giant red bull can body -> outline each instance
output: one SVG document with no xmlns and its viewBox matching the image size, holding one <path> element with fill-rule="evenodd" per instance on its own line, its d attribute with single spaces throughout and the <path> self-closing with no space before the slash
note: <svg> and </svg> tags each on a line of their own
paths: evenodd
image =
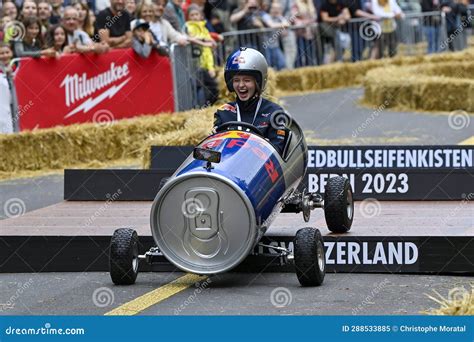
<svg viewBox="0 0 474 342">
<path fill-rule="evenodd" d="M 200 274 L 213 274 L 227 271 L 236 266 L 251 252 L 282 207 L 284 199 L 296 189 L 304 175 L 306 168 L 307 147 L 302 137 L 286 158 L 282 158 L 270 142 L 255 134 L 239 131 L 228 131 L 210 136 L 199 144 L 198 148 L 220 152 L 220 162 L 210 164 L 203 160 L 198 160 L 190 156 L 186 160 L 159 192 L 154 202 L 151 213 L 151 224 L 153 237 L 158 247 L 168 260 L 183 270 Z"/>
</svg>

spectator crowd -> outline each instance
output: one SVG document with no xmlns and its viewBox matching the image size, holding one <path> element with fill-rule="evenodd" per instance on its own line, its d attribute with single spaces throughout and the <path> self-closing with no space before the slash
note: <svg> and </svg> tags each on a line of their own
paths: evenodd
<svg viewBox="0 0 474 342">
<path fill-rule="evenodd" d="M 199 80 L 203 87 L 201 102 L 213 102 L 217 93 L 216 76 L 216 66 L 230 50 L 238 46 L 247 46 L 256 48 L 265 54 L 271 66 L 276 70 L 341 61 L 347 55 L 353 62 L 366 58 L 380 58 L 397 54 L 400 37 L 400 23 L 407 14 L 401 8 L 409 8 L 408 4 L 416 4 L 419 8 L 420 31 L 427 39 L 427 53 L 434 53 L 444 49 L 456 50 L 463 48 L 468 44 L 455 45 L 454 38 L 459 32 L 472 30 L 473 15 L 468 7 L 474 0 L 385 0 L 3 0 L 0 5 L 0 65 L 6 66 L 13 57 L 43 57 L 57 58 L 64 54 L 77 53 L 89 53 L 102 54 L 112 49 L 132 47 L 142 58 L 147 58 L 154 51 L 163 56 L 168 56 L 171 44 L 185 45 L 192 44 L 199 66 Z M 446 29 L 446 47 L 441 40 L 441 26 Z"/>
</svg>

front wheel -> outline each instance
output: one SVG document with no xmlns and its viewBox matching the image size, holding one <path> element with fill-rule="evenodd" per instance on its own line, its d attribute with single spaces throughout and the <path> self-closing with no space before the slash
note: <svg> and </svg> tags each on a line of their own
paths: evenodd
<svg viewBox="0 0 474 342">
<path fill-rule="evenodd" d="M 325 275 L 325 255 L 323 239 L 319 230 L 318 229 L 307 227 L 309 228 L 303 228 L 297 231 L 294 242 L 294 258 L 296 275 L 299 281 L 302 286 L 320 286 L 323 282 Z"/>
<path fill-rule="evenodd" d="M 139 262 L 138 257 L 138 235 L 135 230 L 128 228 L 120 228 L 115 231 L 111 240 L 109 260 L 109 268 L 112 281 L 117 285 L 130 285 L 135 283 L 138 273 L 138 266 Z"/>
<path fill-rule="evenodd" d="M 353 219 L 354 208 L 352 188 L 348 179 L 344 177 L 338 176 L 329 179 L 325 187 L 324 202 L 324 210 L 326 222 L 329 230 L 335 233 L 344 233 L 350 230 Z"/>
</svg>

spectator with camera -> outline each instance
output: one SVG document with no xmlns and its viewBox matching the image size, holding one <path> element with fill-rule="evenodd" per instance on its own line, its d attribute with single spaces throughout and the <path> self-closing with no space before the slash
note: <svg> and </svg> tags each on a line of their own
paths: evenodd
<svg viewBox="0 0 474 342">
<path fill-rule="evenodd" d="M 261 19 L 262 13 L 258 0 L 244 0 L 240 3 L 241 7 L 236 9 L 230 17 L 230 22 L 236 25 L 237 30 L 246 30 L 265 27 Z"/>
<path fill-rule="evenodd" d="M 267 27 L 263 18 L 266 13 L 261 8 L 261 4 L 256 0 L 244 0 L 240 4 L 240 8 L 236 9 L 230 17 L 230 22 L 235 25 L 238 31 L 261 29 Z M 259 33 L 252 33 L 239 35 L 237 45 L 250 47 L 262 51 L 263 49 L 263 42 L 265 38 L 263 34 Z"/>
<path fill-rule="evenodd" d="M 111 0 L 111 6 L 98 13 L 95 24 L 95 29 L 96 33 L 95 38 L 99 41 L 105 43 L 112 48 L 124 48 L 131 47 L 132 39 L 132 33 L 130 27 L 130 15 L 125 9 L 125 0 Z"/>
</svg>

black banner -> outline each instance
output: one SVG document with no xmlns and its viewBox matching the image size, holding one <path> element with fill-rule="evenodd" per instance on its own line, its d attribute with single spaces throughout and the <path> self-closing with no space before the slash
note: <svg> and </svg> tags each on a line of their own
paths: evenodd
<svg viewBox="0 0 474 342">
<path fill-rule="evenodd" d="M 64 199 L 70 201 L 153 201 L 159 190 L 160 183 L 163 178 L 171 176 L 174 170 L 165 170 L 115 169 L 66 169 L 64 172 Z"/>
<path fill-rule="evenodd" d="M 440 274 L 455 273 L 474 274 L 474 239 L 470 236 L 366 236 L 350 235 L 352 236 L 323 236 L 326 252 L 326 272 L 363 273 L 367 272 L 388 273 L 433 273 Z M 33 272 L 73 272 L 96 271 L 107 272 L 109 268 L 108 252 L 111 236 L 4 236 L 0 242 L 0 273 Z M 270 248 L 256 246 L 253 254 L 251 254 L 234 270 L 244 272 L 293 272 L 292 264 L 281 265 L 277 252 Z M 261 242 L 275 246 L 293 249 L 293 236 L 265 236 Z M 140 262 L 140 271 L 171 271 L 175 268 L 162 256 L 156 259 L 157 264 L 151 265 Z M 151 247 L 155 245 L 152 236 L 139 236 L 139 251 L 142 255 Z"/>
<path fill-rule="evenodd" d="M 193 151 L 193 146 L 152 146 L 151 151 L 151 156 L 150 169 L 163 170 L 167 170 L 171 169 L 176 170 Z"/>
<path fill-rule="evenodd" d="M 326 170 L 316 173 L 308 172 L 300 186 L 300 190 L 306 189 L 312 192 L 323 193 L 326 182 L 332 176 L 341 175 L 349 179 L 353 187 L 355 200 L 362 200 L 370 198 L 382 200 L 474 200 L 474 173 L 467 170 L 451 170 L 437 171 L 422 169 L 406 172 L 395 172 L 391 170 L 382 170 L 378 172 L 359 170 L 340 172 Z M 64 199 L 71 201 L 109 201 L 114 194 L 119 193 L 113 199 L 119 201 L 129 201 L 133 200 L 152 201 L 158 192 L 161 180 L 172 175 L 175 170 L 126 170 L 120 169 L 106 170 L 65 170 L 64 187 Z"/>
<path fill-rule="evenodd" d="M 407 170 L 422 169 L 432 169 L 436 170 L 443 169 L 474 169 L 474 150 L 472 146 L 447 145 L 443 146 L 435 146 L 416 145 L 412 146 L 308 146 L 308 168 L 353 169 L 378 170 L 379 169 L 403 169 Z"/>
<path fill-rule="evenodd" d="M 308 173 L 300 186 L 301 189 L 305 188 L 310 192 L 324 193 L 325 186 L 329 178 L 339 175 L 348 178 L 352 186 L 354 194 L 354 199 L 361 200 L 368 198 L 373 198 L 379 200 L 462 200 L 468 198 L 474 199 L 474 172 L 463 169 L 442 170 L 422 169 L 415 169 L 406 171 L 397 169 L 364 170 L 356 169 L 343 171 L 339 170 L 321 169 L 308 169 Z"/>
<path fill-rule="evenodd" d="M 379 200 L 461 200 L 474 198 L 474 181 L 473 150 L 471 146 L 361 146 L 357 147 L 325 146 L 321 147 L 311 146 L 308 153 L 308 170 L 299 189 L 311 192 L 323 193 L 327 180 L 336 175 L 342 175 L 350 180 L 354 193 L 354 199 L 361 200 L 372 198 Z M 171 176 L 192 151 L 192 146 L 153 146 L 151 154 L 151 169 L 145 170 L 65 170 L 65 200 L 106 200 L 119 189 L 123 192 L 117 200 L 153 200 L 157 193 L 162 178 Z M 360 166 L 365 167 L 335 167 L 339 165 Z M 459 164 L 464 167 L 452 167 Z"/>
<path fill-rule="evenodd" d="M 392 273 L 448 273 L 453 272 L 474 273 L 474 250 L 466 250 L 474 246 L 474 242 L 471 237 L 449 236 L 360 236 L 354 235 L 352 236 L 323 236 L 326 253 L 326 266 L 327 272 L 345 272 L 350 273 L 369 272 Z M 284 236 L 265 236 L 262 240 L 264 244 L 287 248 L 293 251 L 293 238 Z M 265 247 L 257 247 L 254 252 L 254 261 L 263 265 L 265 262 L 261 256 L 264 252 L 267 256 L 267 261 L 272 256 L 278 256 L 277 251 Z"/>
<path fill-rule="evenodd" d="M 474 170 L 474 150 L 472 146 L 445 145 L 441 146 L 412 145 L 414 146 L 308 146 L 308 168 L 313 169 L 364 169 L 368 170 L 389 169 L 431 169 L 435 170 L 444 169 L 469 169 Z M 177 168 L 192 152 L 192 146 L 153 146 L 151 152 L 151 169 Z"/>
</svg>

